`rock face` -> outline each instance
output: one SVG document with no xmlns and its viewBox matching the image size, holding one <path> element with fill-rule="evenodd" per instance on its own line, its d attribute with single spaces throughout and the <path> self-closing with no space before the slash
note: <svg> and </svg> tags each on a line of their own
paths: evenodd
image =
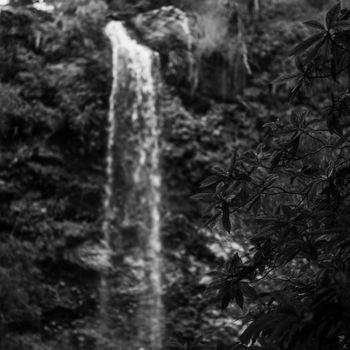
<svg viewBox="0 0 350 350">
<path fill-rule="evenodd" d="M 170 50 L 182 48 L 190 48 L 193 41 L 193 37 L 190 28 L 189 18 L 183 11 L 171 6 L 167 6 L 159 9 L 140 14 L 135 17 L 132 22 L 137 31 L 141 34 L 142 38 L 152 49 L 163 52 L 166 50 Z"/>
<path fill-rule="evenodd" d="M 191 91 L 195 79 L 193 46 L 194 42 L 194 30 L 191 28 L 190 19 L 183 11 L 171 6 L 167 6 L 138 15 L 130 21 L 133 27 L 143 43 L 160 54 L 165 76 L 168 82 L 174 85 L 180 85 Z"/>
<path fill-rule="evenodd" d="M 233 93 L 245 86 L 246 73 L 249 69 L 244 61 L 244 49 L 241 38 L 235 34 L 236 28 L 230 17 L 233 11 L 225 13 L 221 10 L 214 14 L 189 15 L 174 7 L 169 6 L 140 14 L 130 20 L 130 24 L 142 42 L 160 54 L 165 77 L 168 83 L 177 86 L 181 95 L 192 104 L 196 99 L 206 97 L 214 98 L 220 101 L 229 101 L 233 99 Z"/>
</svg>

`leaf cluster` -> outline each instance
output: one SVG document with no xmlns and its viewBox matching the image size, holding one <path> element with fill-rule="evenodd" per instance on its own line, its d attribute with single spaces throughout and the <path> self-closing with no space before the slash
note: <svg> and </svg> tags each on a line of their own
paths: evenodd
<svg viewBox="0 0 350 350">
<path fill-rule="evenodd" d="M 247 303 L 245 298 L 252 297 L 257 311 L 249 313 L 250 324 L 241 336 L 241 344 L 235 348 L 288 349 L 347 349 L 350 343 L 349 305 L 350 267 L 349 215 L 350 211 L 349 193 L 349 147 L 349 101 L 348 96 L 350 64 L 349 20 L 350 10 L 344 9 L 338 4 L 330 9 L 325 16 L 324 23 L 309 20 L 305 24 L 317 32 L 301 42 L 290 53 L 295 57 L 296 73 L 279 78 L 278 83 L 292 79 L 294 83 L 290 98 L 295 98 L 300 92 L 318 84 L 331 84 L 335 87 L 329 97 L 327 109 L 317 115 L 312 111 L 297 110 L 290 116 L 281 116 L 265 125 L 267 139 L 255 149 L 243 152 L 234 151 L 229 166 L 225 168 L 213 168 L 213 174 L 201 183 L 203 191 L 193 197 L 207 204 L 205 214 L 207 225 L 219 225 L 233 236 L 238 223 L 244 222 L 251 245 L 249 252 L 243 258 L 234 253 L 230 266 L 222 271 L 214 272 L 215 278 L 210 288 L 215 289 L 223 310 L 232 302 L 243 308 Z M 261 290 L 261 282 L 268 279 L 274 281 L 267 290 Z M 315 89 L 312 94 L 320 93 Z"/>
</svg>

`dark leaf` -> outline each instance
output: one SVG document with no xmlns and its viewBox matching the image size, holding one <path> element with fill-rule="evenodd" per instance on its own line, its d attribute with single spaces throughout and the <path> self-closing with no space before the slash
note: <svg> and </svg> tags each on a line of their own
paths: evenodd
<svg viewBox="0 0 350 350">
<path fill-rule="evenodd" d="M 209 226 L 215 222 L 217 220 L 221 213 L 219 212 L 215 214 L 214 215 L 209 217 L 210 218 L 206 217 L 206 220 L 203 226 L 205 227 Z"/>
<path fill-rule="evenodd" d="M 196 194 L 190 197 L 193 199 L 196 200 L 208 201 L 211 201 L 216 198 L 215 197 L 213 194 L 214 193 L 200 193 Z"/>
<path fill-rule="evenodd" d="M 304 52 L 317 42 L 322 39 L 323 35 L 324 34 L 316 34 L 304 40 L 295 47 L 294 47 L 290 53 L 290 56 L 295 56 L 300 54 Z"/>
<path fill-rule="evenodd" d="M 300 136 L 297 136 L 292 142 L 291 150 L 290 151 L 292 156 L 295 156 L 298 150 L 298 149 L 300 142 Z"/>
<path fill-rule="evenodd" d="M 320 180 L 319 182 L 318 180 L 314 182 L 309 189 L 307 196 L 308 196 L 308 200 L 310 203 L 315 200 L 316 195 L 317 195 L 320 184 Z"/>
<path fill-rule="evenodd" d="M 202 181 L 200 185 L 200 188 L 210 187 L 210 186 L 215 184 L 223 179 L 223 176 L 219 175 L 214 175 L 212 176 L 211 176 Z"/>
<path fill-rule="evenodd" d="M 224 311 L 227 307 L 229 304 L 231 298 L 230 296 L 230 292 L 228 291 L 226 291 L 223 296 L 221 300 L 221 311 Z"/>
<path fill-rule="evenodd" d="M 222 223 L 225 230 L 229 233 L 231 232 L 231 225 L 229 211 L 229 207 L 226 201 L 222 202 Z"/>
<path fill-rule="evenodd" d="M 323 25 L 320 23 L 314 20 L 312 20 L 304 22 L 305 25 L 311 27 L 318 29 L 323 30 L 325 29 Z"/>
<path fill-rule="evenodd" d="M 333 113 L 331 113 L 327 115 L 327 127 L 330 133 L 333 134 L 334 130 L 335 126 L 334 128 L 335 121 L 334 123 Z"/>
<path fill-rule="evenodd" d="M 236 296 L 235 297 L 237 305 L 242 309 L 243 309 L 244 299 L 243 293 L 242 292 L 240 288 L 238 287 L 236 292 Z"/>
<path fill-rule="evenodd" d="M 216 166 L 217 167 L 213 167 L 212 171 L 218 175 L 225 176 L 225 178 L 228 174 L 228 172 L 224 169 L 220 167 Z"/>
<path fill-rule="evenodd" d="M 291 91 L 289 95 L 289 97 L 291 100 L 295 98 L 299 92 L 302 86 L 302 81 L 299 81 L 296 85 Z"/>
<path fill-rule="evenodd" d="M 241 335 L 239 338 L 243 344 L 248 344 L 252 339 L 256 339 L 262 330 L 262 327 L 266 321 L 270 318 L 270 315 L 268 315 L 260 318 L 259 319 L 252 322 Z"/>
<path fill-rule="evenodd" d="M 232 172 L 235 168 L 237 157 L 237 151 L 234 151 L 231 158 L 229 170 L 229 173 L 233 173 Z"/>
<path fill-rule="evenodd" d="M 271 162 L 271 167 L 273 168 L 279 165 L 281 158 L 282 160 L 283 152 L 281 151 L 279 152 L 278 152 L 274 154 L 272 159 Z"/>
<path fill-rule="evenodd" d="M 320 50 L 320 49 L 324 43 L 325 39 L 323 39 L 315 45 L 314 48 L 312 48 L 306 57 L 305 61 L 305 65 L 309 65 L 317 56 Z"/>
<path fill-rule="evenodd" d="M 286 74 L 281 76 L 274 80 L 273 81 L 272 83 L 275 84 L 283 83 L 293 79 L 298 78 L 300 74 L 298 73 L 294 73 L 290 74 Z"/>
<path fill-rule="evenodd" d="M 233 302 L 236 296 L 237 290 L 238 288 L 237 283 L 231 283 L 230 290 L 231 299 Z"/>
<path fill-rule="evenodd" d="M 214 270 L 210 271 L 207 275 L 212 276 L 218 276 L 223 278 L 227 276 L 227 273 L 221 270 Z"/>
<path fill-rule="evenodd" d="M 337 21 L 334 25 L 334 28 L 348 28 L 350 27 L 350 23 L 348 21 L 342 20 L 341 21 Z"/>
<path fill-rule="evenodd" d="M 226 280 L 225 278 L 220 278 L 213 281 L 207 286 L 207 290 L 209 291 L 214 290 L 219 290 L 224 287 Z"/>
<path fill-rule="evenodd" d="M 337 68 L 336 63 L 334 59 L 332 59 L 331 62 L 331 75 L 333 80 L 336 81 L 337 81 Z"/>
<path fill-rule="evenodd" d="M 242 291 L 247 297 L 252 299 L 256 299 L 257 295 L 257 294 L 254 288 L 249 285 L 249 284 L 245 282 L 241 282 L 240 285 Z"/>
<path fill-rule="evenodd" d="M 259 330 L 257 326 L 256 328 L 255 322 L 252 322 L 245 330 L 242 334 L 241 333 L 240 339 L 243 344 L 248 344 L 251 340 L 254 336 L 255 337 Z"/>
<path fill-rule="evenodd" d="M 295 60 L 295 65 L 298 70 L 303 73 L 304 73 L 305 69 L 304 71 L 304 65 L 300 57 L 296 57 Z"/>
<path fill-rule="evenodd" d="M 252 204 L 251 209 L 254 215 L 256 216 L 258 213 L 261 206 L 261 197 L 259 196 L 258 198 L 254 200 L 253 205 Z"/>
<path fill-rule="evenodd" d="M 340 13 L 341 7 L 340 3 L 339 3 L 333 7 L 327 12 L 325 20 L 325 23 L 327 30 L 332 29 L 335 24 Z"/>
</svg>

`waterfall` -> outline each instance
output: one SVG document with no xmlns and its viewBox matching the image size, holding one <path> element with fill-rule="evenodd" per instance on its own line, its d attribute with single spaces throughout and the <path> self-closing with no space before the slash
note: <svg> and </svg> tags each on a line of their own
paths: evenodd
<svg viewBox="0 0 350 350">
<path fill-rule="evenodd" d="M 161 237 L 160 216 L 161 188 L 159 137 L 160 133 L 158 109 L 158 94 L 160 65 L 158 55 L 148 48 L 140 44 L 130 36 L 122 22 L 111 21 L 106 28 L 106 33 L 110 40 L 113 52 L 113 80 L 110 101 L 107 159 L 107 175 L 106 194 L 104 205 L 105 218 L 103 224 L 104 236 L 108 246 L 116 255 L 123 256 L 123 263 L 137 271 L 138 283 L 130 289 L 130 293 L 136 293 L 139 297 L 136 320 L 139 340 L 133 345 L 128 347 L 132 350 L 147 349 L 157 350 L 162 348 L 162 330 L 163 318 L 161 274 Z M 108 287 L 107 278 L 102 280 L 101 293 L 101 308 L 109 308 L 111 303 L 107 301 Z M 129 240 L 133 238 L 132 248 L 124 249 L 123 238 Z M 110 310 L 104 310 L 105 315 Z"/>
</svg>

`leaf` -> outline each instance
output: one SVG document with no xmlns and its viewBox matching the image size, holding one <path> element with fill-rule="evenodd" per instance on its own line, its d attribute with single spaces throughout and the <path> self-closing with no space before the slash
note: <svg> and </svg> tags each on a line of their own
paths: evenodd
<svg viewBox="0 0 350 350">
<path fill-rule="evenodd" d="M 274 131 L 277 130 L 278 127 L 276 122 L 268 122 L 270 123 L 265 123 L 263 126 L 263 128 L 269 128 Z"/>
<path fill-rule="evenodd" d="M 320 49 L 324 43 L 325 41 L 324 37 L 320 42 L 315 45 L 313 49 L 309 52 L 305 60 L 305 65 L 309 65 L 317 56 L 317 53 L 318 55 Z"/>
<path fill-rule="evenodd" d="M 261 197 L 259 196 L 258 198 L 254 200 L 253 205 L 252 204 L 251 209 L 254 215 L 256 216 L 258 213 L 261 206 Z"/>
<path fill-rule="evenodd" d="M 331 76 L 334 81 L 337 81 L 337 74 L 336 63 L 334 59 L 332 59 L 331 62 Z"/>
<path fill-rule="evenodd" d="M 209 219 L 207 215 L 205 223 L 204 222 L 203 227 L 207 227 L 209 226 L 217 220 L 221 213 L 219 212 L 215 214 L 214 215 L 209 217 Z"/>
<path fill-rule="evenodd" d="M 212 168 L 212 171 L 218 175 L 220 175 L 226 177 L 228 174 L 228 172 L 224 169 L 220 167 L 216 166 Z"/>
<path fill-rule="evenodd" d="M 199 193 L 191 196 L 190 198 L 195 200 L 210 201 L 214 199 L 216 197 L 212 194 L 214 193 L 209 193 L 203 192 L 205 193 Z"/>
<path fill-rule="evenodd" d="M 299 81 L 296 86 L 292 89 L 289 95 L 289 99 L 291 100 L 295 98 L 300 90 L 302 86 L 302 81 Z"/>
<path fill-rule="evenodd" d="M 309 202 L 311 203 L 315 198 L 318 192 L 319 187 L 320 185 L 320 181 L 318 180 L 313 183 L 312 184 L 308 191 L 307 196 Z"/>
<path fill-rule="evenodd" d="M 229 173 L 232 173 L 235 168 L 236 163 L 237 159 L 237 152 L 235 149 L 234 151 L 231 158 L 229 170 Z"/>
<path fill-rule="evenodd" d="M 326 15 L 325 22 L 325 23 L 327 30 L 331 29 L 335 24 L 339 15 L 341 8 L 341 6 L 339 2 L 338 4 L 334 6 L 330 9 Z"/>
<path fill-rule="evenodd" d="M 294 127 L 299 128 L 300 120 L 300 115 L 299 115 L 296 113 L 292 113 L 291 118 L 290 116 L 290 120 L 293 126 L 296 126 Z"/>
<path fill-rule="evenodd" d="M 311 21 L 307 21 L 303 23 L 304 25 L 318 29 L 324 30 L 325 29 L 323 25 L 317 21 L 313 20 L 309 20 Z"/>
<path fill-rule="evenodd" d="M 227 277 L 227 273 L 223 271 L 219 270 L 213 270 L 208 273 L 206 274 L 209 276 L 218 276 L 223 277 L 221 278 Z"/>
<path fill-rule="evenodd" d="M 295 65 L 298 70 L 303 73 L 304 73 L 304 66 L 302 61 L 300 57 L 296 57 L 295 60 Z"/>
<path fill-rule="evenodd" d="M 200 185 L 200 188 L 204 188 L 209 187 L 215 184 L 223 179 L 224 178 L 220 175 L 214 175 L 212 176 L 211 176 L 202 181 Z"/>
<path fill-rule="evenodd" d="M 223 201 L 222 204 L 221 209 L 222 207 L 222 223 L 225 230 L 229 233 L 231 232 L 231 224 L 229 214 L 229 207 L 227 203 L 228 202 Z"/>
<path fill-rule="evenodd" d="M 271 161 L 271 167 L 273 168 L 278 166 L 280 161 L 281 161 L 283 155 L 283 151 L 281 151 L 277 152 L 277 153 L 273 155 L 273 157 Z"/>
<path fill-rule="evenodd" d="M 323 34 L 315 34 L 310 37 L 304 40 L 292 49 L 290 53 L 290 56 L 294 56 L 299 55 L 304 52 L 318 41 L 323 38 Z"/>
<path fill-rule="evenodd" d="M 254 288 L 249 285 L 249 284 L 245 282 L 241 282 L 240 285 L 242 291 L 247 297 L 252 299 L 256 299 L 257 295 L 257 294 Z"/>
<path fill-rule="evenodd" d="M 335 41 L 336 45 L 344 47 L 344 50 L 348 50 L 345 48 L 349 47 L 350 43 L 350 30 L 344 30 L 340 32 L 339 32 L 335 38 Z M 342 55 L 345 56 L 347 59 L 349 55 L 349 51 L 347 51 Z M 344 58 L 340 61 L 343 62 L 344 62 Z"/>
<path fill-rule="evenodd" d="M 334 25 L 334 28 L 348 28 L 350 27 L 350 23 L 348 21 L 342 20 L 341 21 L 337 21 Z"/>
<path fill-rule="evenodd" d="M 226 291 L 221 300 L 221 311 L 224 311 L 227 307 L 228 306 L 231 299 L 230 294 L 230 292 L 228 291 Z"/>
<path fill-rule="evenodd" d="M 244 297 L 242 292 L 240 288 L 238 286 L 235 297 L 237 305 L 242 309 L 243 309 L 244 301 Z"/>
<path fill-rule="evenodd" d="M 272 81 L 273 84 L 277 84 L 284 83 L 288 81 L 299 77 L 300 74 L 298 73 L 292 73 L 290 74 L 286 74 L 279 77 Z M 268 123 L 266 124 L 270 124 L 272 123 Z"/>
<path fill-rule="evenodd" d="M 300 135 L 296 137 L 292 142 L 291 150 L 290 151 L 292 156 L 295 156 L 297 153 L 299 147 L 300 141 Z"/>
<path fill-rule="evenodd" d="M 225 282 L 226 280 L 223 278 L 219 279 L 217 279 L 213 281 L 207 286 L 207 290 L 209 291 L 212 290 L 218 290 L 222 288 L 224 288 Z"/>
<path fill-rule="evenodd" d="M 266 315 L 268 316 L 263 316 L 259 318 L 259 319 L 252 322 L 241 335 L 239 338 L 243 344 L 248 344 L 252 339 L 256 339 L 262 330 L 262 327 L 266 321 L 268 321 L 270 315 Z"/>
<path fill-rule="evenodd" d="M 322 53 L 323 57 L 324 60 L 328 60 L 327 59 L 329 55 L 330 57 L 333 45 L 333 44 L 329 37 L 325 37 L 324 42 Z"/>
<path fill-rule="evenodd" d="M 241 189 L 241 190 L 237 195 L 236 197 L 244 204 L 247 203 L 247 202 L 249 198 L 249 194 L 247 185 L 244 182 Z"/>
<path fill-rule="evenodd" d="M 232 301 L 235 299 L 238 287 L 237 288 L 237 283 L 231 283 L 230 289 L 230 293 Z"/>
<path fill-rule="evenodd" d="M 242 260 L 238 253 L 236 252 L 232 258 L 230 263 L 228 264 L 230 265 L 229 269 L 233 267 L 233 266 L 238 267 L 236 266 L 241 266 L 242 264 Z"/>
<path fill-rule="evenodd" d="M 223 182 L 219 182 L 216 186 L 215 191 L 216 194 L 220 194 L 224 189 L 226 187 L 224 183 Z"/>
</svg>

